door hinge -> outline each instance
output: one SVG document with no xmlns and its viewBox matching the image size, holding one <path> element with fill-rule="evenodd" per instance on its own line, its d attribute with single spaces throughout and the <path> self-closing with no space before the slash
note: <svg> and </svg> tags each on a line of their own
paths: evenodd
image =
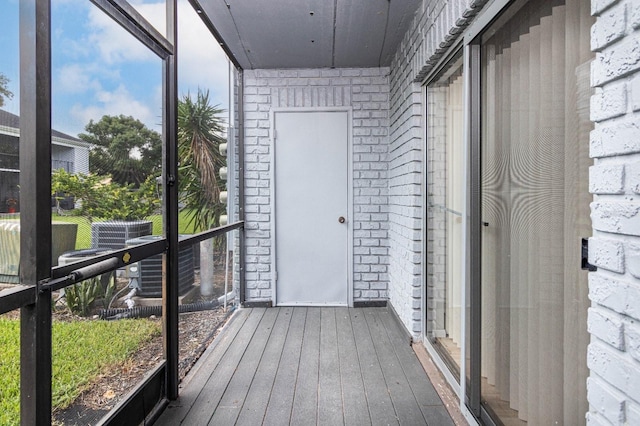
<svg viewBox="0 0 640 426">
<path fill-rule="evenodd" d="M 582 238 L 581 241 L 581 269 L 584 270 L 592 271 L 597 271 L 597 267 L 593 265 L 591 265 L 588 261 L 589 248 L 588 247 L 589 243 L 588 242 L 588 238 Z"/>
<path fill-rule="evenodd" d="M 278 272 L 276 272 L 278 271 L 274 272 L 274 279 L 277 283 L 278 277 Z"/>
</svg>

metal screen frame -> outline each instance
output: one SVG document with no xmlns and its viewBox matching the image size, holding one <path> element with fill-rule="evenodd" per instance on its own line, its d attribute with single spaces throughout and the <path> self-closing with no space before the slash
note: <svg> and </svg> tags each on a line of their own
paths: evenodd
<svg viewBox="0 0 640 426">
<path fill-rule="evenodd" d="M 99 423 L 104 424 L 138 424 L 157 417 L 171 400 L 178 399 L 178 285 L 178 252 L 180 247 L 238 229 L 240 233 L 240 300 L 244 302 L 244 270 L 243 239 L 244 194 L 242 132 L 239 136 L 239 177 L 240 221 L 198 234 L 178 243 L 177 67 L 177 0 L 166 0 L 167 36 L 163 36 L 126 0 L 90 0 L 94 4 L 154 53 L 163 61 L 163 205 L 163 238 L 155 242 L 100 256 L 71 265 L 51 268 L 52 236 L 50 200 L 51 188 L 51 127 L 52 105 L 51 83 L 52 79 L 51 54 L 51 0 L 21 0 L 19 8 L 20 72 L 20 178 L 22 207 L 21 218 L 20 286 L 3 292 L 0 298 L 0 314 L 20 308 L 20 413 L 22 425 L 50 425 L 52 420 L 52 291 L 72 285 L 80 270 L 91 274 L 116 269 L 123 265 L 122 252 L 126 251 L 131 256 L 127 263 L 163 253 L 163 315 L 165 360 L 149 372 L 145 380 Z M 240 130 L 242 130 L 242 69 L 240 73 Z"/>
</svg>

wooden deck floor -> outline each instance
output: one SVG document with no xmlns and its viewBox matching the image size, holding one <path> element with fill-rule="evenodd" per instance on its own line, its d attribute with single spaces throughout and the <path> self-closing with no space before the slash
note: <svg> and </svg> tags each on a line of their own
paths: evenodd
<svg viewBox="0 0 640 426">
<path fill-rule="evenodd" d="M 453 425 L 452 421 L 394 317 L 386 308 L 291 308 L 243 309 L 236 312 L 229 323 L 183 383 L 179 400 L 172 402 L 156 423 L 160 425 L 261 425 L 313 425 L 370 425 Z"/>
</svg>

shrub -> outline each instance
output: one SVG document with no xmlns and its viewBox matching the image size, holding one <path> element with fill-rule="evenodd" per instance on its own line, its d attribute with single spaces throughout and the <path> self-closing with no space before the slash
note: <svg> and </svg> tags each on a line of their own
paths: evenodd
<svg viewBox="0 0 640 426">
<path fill-rule="evenodd" d="M 150 177 L 137 188 L 132 185 L 121 185 L 110 180 L 109 176 L 87 175 L 81 173 L 71 174 L 61 169 L 55 171 L 52 176 L 52 195 L 59 199 L 59 194 L 65 196 L 72 196 L 79 200 L 79 214 L 87 217 L 91 220 L 95 219 L 108 220 L 120 220 L 125 221 L 145 219 L 155 213 L 161 205 L 158 197 L 155 177 Z"/>
</svg>

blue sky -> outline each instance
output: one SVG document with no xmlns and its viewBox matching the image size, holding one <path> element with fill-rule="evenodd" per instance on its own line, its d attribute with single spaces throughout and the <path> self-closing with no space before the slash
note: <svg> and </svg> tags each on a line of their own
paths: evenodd
<svg viewBox="0 0 640 426">
<path fill-rule="evenodd" d="M 90 119 L 97 121 L 104 115 L 131 115 L 155 130 L 160 131 L 162 62 L 158 58 L 87 0 L 52 0 L 52 75 L 53 128 L 72 135 L 83 132 Z M 179 94 L 183 95 L 188 92 L 195 94 L 199 88 L 209 90 L 211 102 L 228 110 L 228 64 L 224 53 L 186 0 L 178 0 L 179 39 Z M 14 93 L 14 99 L 6 101 L 3 109 L 19 114 L 19 91 L 18 0 L 0 0 L 0 48 L 3 53 L 0 62 L 0 71 L 10 79 L 9 89 Z M 129 0 L 139 12 L 164 34 L 165 2 L 158 0 Z"/>
</svg>

